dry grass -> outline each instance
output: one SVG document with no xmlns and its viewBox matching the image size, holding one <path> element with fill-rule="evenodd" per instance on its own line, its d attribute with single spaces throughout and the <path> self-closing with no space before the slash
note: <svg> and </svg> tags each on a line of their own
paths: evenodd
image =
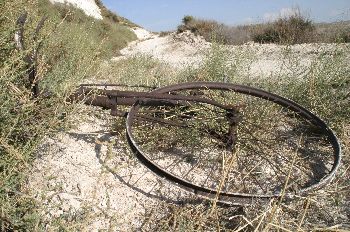
<svg viewBox="0 0 350 232">
<path fill-rule="evenodd" d="M 28 168 L 36 157 L 32 154 L 43 135 L 65 129 L 70 122 L 63 116 L 73 110 L 61 99 L 82 79 L 92 76 L 96 78 L 102 76 L 115 83 L 138 84 L 161 86 L 184 81 L 195 81 L 202 80 L 241 83 L 263 88 L 293 99 L 322 116 L 337 132 L 343 146 L 343 164 L 335 180 L 328 186 L 307 196 L 298 196 L 292 199 L 282 199 L 240 207 L 222 207 L 215 201 L 178 205 L 162 202 L 147 209 L 141 230 L 151 231 L 298 231 L 320 230 L 327 231 L 344 230 L 349 229 L 349 211 L 350 129 L 348 123 L 349 113 L 349 66 L 346 61 L 349 48 L 337 51 L 333 54 L 318 54 L 309 67 L 303 70 L 294 67 L 287 67 L 293 71 L 288 74 L 282 73 L 274 80 L 266 78 L 264 82 L 260 80 L 249 79 L 242 69 L 246 69 L 245 65 L 252 59 L 252 55 L 243 49 L 234 54 L 235 64 L 226 64 L 233 56 L 220 46 L 214 46 L 201 67 L 190 67 L 179 72 L 146 56 L 136 57 L 120 61 L 109 66 L 103 65 L 92 54 L 98 53 L 100 44 L 95 33 L 85 35 L 86 30 L 67 23 L 65 28 L 57 28 L 63 35 L 47 38 L 44 56 L 40 57 L 41 73 L 45 78 L 41 84 L 54 91 L 54 98 L 48 99 L 32 100 L 28 91 L 23 87 L 24 64 L 20 62 L 24 54 L 18 54 L 14 49 L 12 42 L 13 24 L 19 11 L 24 8 L 32 10 L 36 7 L 35 3 L 26 4 L 7 0 L 2 12 L 12 12 L 8 18 L 1 18 L 1 22 L 6 22 L 7 28 L 1 32 L 1 45 L 5 45 L 0 57 L 1 65 L 1 86 L 8 91 L 3 91 L 0 95 L 4 100 L 1 105 L 0 169 L 1 173 L 0 192 L 1 213 L 0 217 L 2 230 L 44 230 L 41 217 L 36 206 L 41 205 L 23 188 Z M 83 214 L 67 214 L 55 221 L 55 229 L 65 231 L 74 231 L 85 227 L 93 217 L 102 215 Z M 192 133 L 177 134 L 187 139 L 181 146 L 189 146 L 198 142 L 198 138 L 192 136 L 199 131 L 194 129 Z M 227 172 L 235 165 L 233 157 L 220 163 L 221 171 Z M 216 186 L 220 189 L 227 183 L 227 175 L 223 175 Z M 200 28 L 210 34 L 212 22 L 202 24 Z M 300 58 L 286 52 L 285 58 L 301 62 Z M 284 186 L 292 179 L 291 168 L 286 168 L 288 174 Z M 35 21 L 40 17 L 33 15 L 32 24 L 28 26 L 28 31 L 33 30 Z M 91 205 L 84 205 L 82 212 L 90 212 Z M 43 34 L 54 31 L 54 27 L 49 26 Z M 110 216 L 110 223 L 114 223 L 115 218 Z M 252 110 L 257 110 L 259 105 L 255 104 Z M 272 151 L 278 146 L 274 143 Z M 194 161 L 189 156 L 188 162 Z M 65 35 L 72 41 L 64 39 Z M 156 145 L 161 145 L 159 140 Z"/>
<path fill-rule="evenodd" d="M 302 58 L 295 54 L 287 47 L 282 55 L 284 59 L 295 61 L 286 64 L 288 73 L 281 72 L 275 77 L 266 77 L 265 81 L 247 77 L 245 71 L 254 57 L 249 50 L 243 47 L 234 53 L 228 51 L 223 47 L 216 44 L 208 54 L 202 66 L 198 67 L 190 67 L 178 72 L 169 72 L 170 68 L 165 64 L 160 64 L 149 57 L 138 56 L 118 62 L 100 72 L 112 82 L 134 84 L 138 83 L 159 86 L 185 81 L 201 81 L 205 80 L 216 81 L 226 81 L 259 87 L 295 100 L 315 112 L 327 121 L 336 131 L 343 146 L 343 164 L 335 180 L 328 186 L 307 196 L 300 196 L 267 202 L 263 202 L 239 208 L 234 207 L 226 208 L 219 205 L 215 201 L 201 202 L 194 204 L 175 205 L 161 202 L 155 206 L 147 209 L 142 230 L 147 231 L 263 231 L 332 231 L 349 229 L 349 159 L 349 129 L 347 122 L 349 111 L 348 105 L 349 73 L 347 55 L 349 47 L 340 47 L 331 55 L 315 48 L 315 53 L 310 66 L 298 66 Z M 143 148 L 156 158 L 164 156 L 164 151 L 172 153 L 176 151 L 167 150 L 167 144 L 178 141 L 178 137 L 183 138 L 178 144 L 182 147 L 186 146 L 190 147 L 199 142 L 194 135 L 198 135 L 198 131 L 194 130 L 186 135 L 179 130 L 174 131 L 174 137 L 169 137 L 169 132 L 173 129 L 167 128 L 163 131 L 154 125 L 148 128 L 143 126 L 139 139 L 144 139 Z M 254 110 L 258 110 L 260 105 L 264 111 L 264 104 L 254 104 Z M 185 162 L 189 163 L 197 161 L 192 157 L 187 157 Z M 240 60 L 233 65 L 228 65 L 227 60 Z M 269 154 L 274 154 L 279 143 L 275 143 L 276 147 L 272 148 Z M 285 171 L 292 176 L 290 166 L 286 166 Z M 225 179 L 222 175 L 217 181 Z M 227 170 L 225 166 L 220 170 Z M 150 139 L 154 135 L 155 140 Z"/>
</svg>

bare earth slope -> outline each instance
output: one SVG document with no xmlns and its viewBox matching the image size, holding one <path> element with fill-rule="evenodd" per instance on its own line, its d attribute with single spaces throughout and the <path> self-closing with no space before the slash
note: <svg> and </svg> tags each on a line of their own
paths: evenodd
<svg viewBox="0 0 350 232">
<path fill-rule="evenodd" d="M 50 2 L 55 3 L 60 3 L 71 4 L 76 7 L 82 9 L 85 13 L 86 15 L 91 16 L 97 19 L 102 19 L 101 11 L 97 5 L 96 4 L 94 0 L 50 0 Z"/>
<path fill-rule="evenodd" d="M 195 36 L 189 32 L 185 32 L 179 35 L 172 33 L 163 37 L 149 32 L 145 32 L 145 30 L 140 28 L 135 28 L 134 31 L 137 36 L 140 39 L 129 44 L 129 46 L 121 50 L 122 57 L 116 57 L 111 60 L 118 60 L 124 57 L 128 57 L 137 55 L 142 54 L 149 55 L 154 58 L 164 61 L 175 67 L 182 67 L 187 64 L 196 64 L 200 63 L 203 58 L 204 52 L 210 47 L 210 43 L 206 42 L 203 38 L 199 36 Z"/>
<path fill-rule="evenodd" d="M 78 215 L 89 215 L 81 221 L 82 225 L 79 229 L 86 231 L 95 231 L 111 229 L 119 231 L 134 231 L 140 229 L 147 213 L 151 208 L 156 208 L 159 201 L 163 201 L 176 203 L 189 200 L 188 194 L 169 183 L 160 179 L 136 160 L 128 150 L 124 133 L 111 133 L 112 117 L 108 113 L 95 108 L 90 111 L 85 119 L 81 119 L 76 128 L 69 131 L 60 133 L 54 138 L 48 138 L 43 144 L 38 152 L 40 157 L 35 163 L 29 186 L 39 201 L 43 201 L 43 216 L 46 220 L 48 228 L 53 228 L 55 219 L 60 218 L 78 217 Z"/>
</svg>

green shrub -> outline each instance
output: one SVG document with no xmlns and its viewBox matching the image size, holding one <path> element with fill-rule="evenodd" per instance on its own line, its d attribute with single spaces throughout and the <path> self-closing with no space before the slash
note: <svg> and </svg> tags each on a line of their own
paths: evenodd
<svg viewBox="0 0 350 232">
<path fill-rule="evenodd" d="M 261 43 L 272 43 L 291 44 L 304 43 L 312 41 L 313 33 L 315 28 L 311 21 L 307 19 L 299 14 L 296 14 L 291 16 L 283 18 L 280 18 L 266 26 L 264 26 L 262 30 L 258 32 L 253 35 L 253 41 Z"/>
<path fill-rule="evenodd" d="M 224 24 L 218 22 L 214 20 L 197 19 L 192 16 L 185 16 L 182 21 L 182 24 L 178 26 L 177 31 L 179 33 L 189 30 L 195 34 L 203 36 L 206 41 L 213 42 L 217 42 L 222 44 L 226 44 L 235 45 L 242 44 L 250 40 L 250 34 L 248 26 L 228 26 Z"/>
<path fill-rule="evenodd" d="M 187 15 L 183 17 L 182 22 L 184 25 L 188 25 L 190 23 L 194 20 L 194 17 L 189 15 Z"/>
<path fill-rule="evenodd" d="M 349 43 L 350 41 L 350 21 L 338 21 L 340 22 L 326 23 L 319 23 L 315 24 L 315 42 L 336 43 Z"/>
<path fill-rule="evenodd" d="M 255 34 L 253 38 L 254 43 L 255 42 L 262 43 L 279 43 L 280 41 L 280 39 L 278 31 L 271 27 L 272 28 L 267 28 L 260 33 Z"/>
<path fill-rule="evenodd" d="M 334 41 L 334 42 L 341 43 L 350 43 L 350 30 L 348 31 L 343 31 L 339 33 L 339 34 L 335 36 Z"/>
<path fill-rule="evenodd" d="M 206 41 L 234 45 L 239 45 L 251 41 L 262 43 L 294 44 L 315 42 L 316 43 L 348 43 L 350 36 L 350 22 L 348 21 L 332 23 L 321 23 L 315 24 L 310 20 L 305 17 L 299 12 L 288 17 L 280 18 L 270 23 L 235 26 L 229 26 L 218 22 L 214 20 L 207 20 L 195 18 L 192 16 L 184 16 L 182 23 L 177 27 L 177 32 L 181 33 L 187 30 L 204 37 Z"/>
<path fill-rule="evenodd" d="M 177 31 L 179 33 L 181 33 L 187 30 L 189 30 L 194 34 L 203 36 L 205 40 L 211 42 L 215 41 L 220 42 L 226 44 L 230 43 L 228 38 L 226 37 L 230 34 L 226 33 L 224 35 L 224 29 L 226 29 L 224 24 L 220 24 L 217 22 L 213 20 L 209 20 L 197 19 L 191 16 L 186 16 L 182 19 L 183 24 L 179 25 Z"/>
</svg>

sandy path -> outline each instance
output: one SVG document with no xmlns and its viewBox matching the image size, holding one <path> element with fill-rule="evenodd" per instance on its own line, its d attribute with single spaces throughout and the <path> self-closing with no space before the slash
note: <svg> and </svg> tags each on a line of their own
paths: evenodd
<svg viewBox="0 0 350 232">
<path fill-rule="evenodd" d="M 185 201 L 190 196 L 186 192 L 159 178 L 141 164 L 128 150 L 123 133 L 117 135 L 109 133 L 112 117 L 108 113 L 95 108 L 85 121 L 80 122 L 77 128 L 64 133 L 60 133 L 54 138 L 48 138 L 38 151 L 40 157 L 36 161 L 29 182 L 33 193 L 39 201 L 43 201 L 43 216 L 46 220 L 47 227 L 51 229 L 53 220 L 60 217 L 65 218 L 80 215 L 86 215 L 82 222 L 82 231 L 94 231 L 111 229 L 119 231 L 134 231 L 140 229 L 145 218 L 145 214 L 157 206 L 159 201 L 176 203 Z M 101 115 L 99 117 L 93 116 L 97 114 Z"/>
<path fill-rule="evenodd" d="M 183 33 L 179 35 L 172 33 L 168 35 L 162 37 L 156 34 L 145 31 L 144 29 L 137 28 L 133 29 L 139 40 L 132 42 L 125 48 L 120 51 L 122 56 L 118 57 L 112 58 L 112 60 L 116 61 L 120 59 L 142 54 L 143 55 L 147 55 L 166 63 L 170 64 L 172 66 L 177 68 L 192 64 L 197 65 L 203 60 L 204 54 L 205 51 L 210 48 L 210 43 L 206 42 L 203 38 L 199 36 L 195 36 L 188 32 Z"/>
</svg>

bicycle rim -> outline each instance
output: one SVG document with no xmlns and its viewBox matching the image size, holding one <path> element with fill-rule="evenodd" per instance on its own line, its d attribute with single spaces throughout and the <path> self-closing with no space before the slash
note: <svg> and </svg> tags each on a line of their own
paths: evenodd
<svg viewBox="0 0 350 232">
<path fill-rule="evenodd" d="M 330 128 L 317 116 L 295 102 L 268 92 L 247 86 L 223 83 L 203 82 L 195 82 L 169 86 L 153 90 L 154 93 L 166 93 L 174 95 L 196 96 L 196 101 L 179 101 L 177 105 L 169 106 L 167 99 L 150 99 L 139 101 L 130 109 L 127 120 L 127 136 L 129 144 L 135 154 L 140 161 L 155 173 L 198 195 L 225 203 L 240 204 L 248 204 L 257 199 L 267 199 L 275 197 L 298 195 L 302 195 L 326 185 L 334 176 L 340 163 L 340 148 L 337 138 Z M 203 101 L 199 99 L 209 99 L 212 101 Z"/>
</svg>

